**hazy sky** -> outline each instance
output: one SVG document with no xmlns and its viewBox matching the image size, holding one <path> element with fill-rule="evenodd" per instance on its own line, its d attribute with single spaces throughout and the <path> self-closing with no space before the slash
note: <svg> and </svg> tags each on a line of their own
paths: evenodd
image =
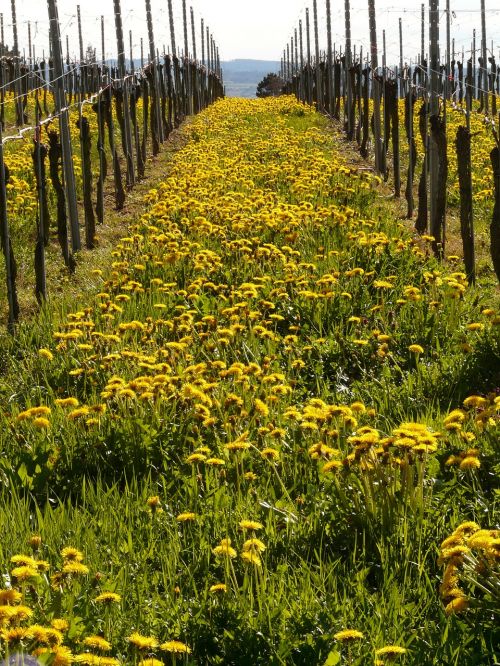
<svg viewBox="0 0 500 666">
<path fill-rule="evenodd" d="M 200 18 L 204 17 L 220 46 L 221 59 L 248 58 L 279 60 L 283 49 L 301 18 L 305 26 L 305 8 L 310 6 L 312 27 L 312 0 L 187 0 L 188 12 L 191 4 L 195 12 L 198 49 L 200 55 Z M 388 62 L 399 60 L 398 21 L 400 16 L 403 20 L 404 54 L 407 61 L 420 51 L 420 3 L 411 4 L 406 0 L 376 0 L 378 37 L 380 48 L 382 44 L 382 29 L 386 30 Z M 98 48 L 100 59 L 100 15 L 104 14 L 106 26 L 106 56 L 110 57 L 116 54 L 113 5 L 113 0 L 81 0 L 84 46 L 91 43 Z M 46 0 L 16 0 L 20 48 L 28 46 L 28 20 L 32 25 L 32 32 L 37 56 L 48 47 L 48 26 Z M 479 49 L 480 35 L 480 0 L 451 0 L 452 15 L 452 35 L 456 40 L 457 52 L 465 45 L 466 50 L 470 49 L 473 28 L 477 28 Z M 121 0 L 128 55 L 128 29 L 133 30 L 134 56 L 140 57 L 140 37 L 146 42 L 147 35 L 144 0 Z M 66 34 L 70 36 L 70 53 L 75 54 L 78 50 L 76 11 L 77 0 L 58 0 L 60 22 L 64 43 Z M 368 43 L 367 0 L 351 0 L 353 43 L 362 45 L 366 53 Z M 169 44 L 167 0 L 152 0 L 156 46 L 161 49 Z M 498 0 L 486 0 L 487 14 L 487 42 L 490 49 L 492 39 L 497 57 L 500 46 L 500 10 Z M 338 44 L 344 42 L 344 0 L 332 0 L 332 12 L 334 39 Z M 11 0 L 0 0 L 0 10 L 4 16 L 6 43 L 12 44 Z M 173 0 L 176 19 L 177 44 L 182 46 L 182 0 Z M 325 48 L 325 0 L 318 0 L 321 48 Z M 444 50 L 445 15 L 441 13 L 441 43 Z"/>
</svg>

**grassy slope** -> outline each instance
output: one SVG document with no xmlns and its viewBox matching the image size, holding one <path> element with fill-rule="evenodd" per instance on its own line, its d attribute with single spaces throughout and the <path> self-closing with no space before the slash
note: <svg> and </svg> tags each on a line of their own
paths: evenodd
<svg viewBox="0 0 500 666">
<path fill-rule="evenodd" d="M 464 414 L 462 428 L 446 430 L 442 417 L 472 392 L 487 393 L 498 385 L 499 336 L 489 292 L 464 290 L 464 277 L 441 268 L 420 249 L 381 197 L 372 176 L 348 166 L 324 120 L 289 100 L 255 103 L 222 101 L 186 129 L 191 142 L 175 157 L 171 176 L 149 196 L 150 207 L 114 251 L 114 264 L 103 277 L 102 291 L 72 310 L 53 340 L 53 312 L 24 328 L 10 350 L 10 364 L 1 386 L 4 414 L 1 440 L 4 495 L 0 517 L 0 563 L 6 571 L 11 554 L 23 551 L 30 532 L 40 532 L 53 573 L 62 564 L 58 551 L 69 543 L 82 549 L 92 575 L 65 581 L 57 592 L 40 580 L 36 619 L 42 623 L 64 614 L 72 625 L 65 643 L 81 653 L 85 636 L 103 631 L 122 663 L 138 663 L 125 638 L 134 630 L 163 639 L 180 638 L 193 648 L 189 664 L 304 664 L 373 663 L 374 649 L 393 642 L 408 648 L 406 664 L 493 664 L 495 627 L 482 607 L 446 618 L 438 593 L 441 570 L 436 564 L 439 543 L 464 519 L 492 528 L 496 522 L 493 480 L 498 470 L 498 426 L 473 409 Z M 241 557 L 245 537 L 237 524 L 248 517 L 263 523 L 261 566 L 247 564 Z M 467 472 L 445 465 L 449 455 L 467 451 L 473 441 L 480 453 L 481 469 Z M 107 613 L 92 601 L 99 591 L 113 589 L 123 596 L 122 604 Z M 343 628 L 359 628 L 366 637 L 349 648 L 336 643 L 332 634 Z M 408 447 L 393 430 L 409 420 L 425 424 Z M 19 420 L 19 412 L 38 405 L 50 407 L 48 430 L 31 415 Z M 218 559 L 211 549 L 230 537 L 238 557 Z M 53 403 L 70 395 L 85 406 L 80 413 Z M 147 497 L 159 496 L 162 512 L 148 510 Z M 208 591 L 218 581 L 228 586 L 225 595 Z M 340 468 L 338 474 L 321 471 L 327 461 Z M 178 521 L 175 517 L 188 510 L 196 520 Z M 39 357 L 38 348 L 48 348 L 55 358 Z M 408 350 L 416 343 L 423 353 Z"/>
</svg>

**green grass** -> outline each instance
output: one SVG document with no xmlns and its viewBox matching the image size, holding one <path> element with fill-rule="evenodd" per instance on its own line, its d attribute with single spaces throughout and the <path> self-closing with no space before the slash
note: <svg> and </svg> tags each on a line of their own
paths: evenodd
<svg viewBox="0 0 500 666">
<path fill-rule="evenodd" d="M 21 326 L 15 339 L 6 342 L 0 390 L 2 406 L 0 445 L 0 568 L 7 576 L 12 555 L 27 552 L 30 534 L 42 536 L 42 550 L 35 555 L 50 562 L 50 570 L 22 590 L 40 625 L 64 616 L 70 627 L 63 642 L 76 654 L 84 652 L 84 637 L 100 633 L 113 643 L 113 655 L 124 665 L 141 661 L 127 640 L 134 630 L 162 641 L 180 639 L 192 649 L 191 655 L 177 655 L 177 664 L 373 665 L 377 648 L 392 644 L 408 649 L 398 664 L 492 666 L 498 658 L 498 598 L 472 584 L 468 611 L 447 615 L 439 594 L 444 567 L 437 563 L 440 543 L 465 521 L 475 521 L 485 529 L 498 528 L 498 409 L 494 401 L 500 379 L 500 344 L 497 294 L 486 282 L 471 290 L 452 266 L 440 266 L 401 222 L 372 175 L 357 170 L 322 117 L 288 99 L 265 102 L 223 101 L 183 130 L 188 141 L 174 159 L 164 184 L 158 186 L 99 276 L 101 292 L 47 306 L 36 321 Z M 61 548 L 70 545 L 80 549 L 90 573 L 51 584 L 50 576 L 62 569 Z M 483 397 L 479 408 L 464 407 L 459 428 L 450 427 L 446 415 L 472 393 Z M 243 560 L 244 542 L 254 536 L 264 542 L 260 567 Z M 107 611 L 94 599 L 103 591 L 119 592 L 123 601 Z M 50 408 L 47 425 L 18 414 L 41 405 Z M 343 628 L 362 631 L 364 639 L 343 644 L 333 636 Z M 462 461 L 467 452 L 481 467 L 466 470 L 449 464 L 451 455 Z M 89 413 L 76 414 L 54 401 L 74 397 Z M 236 557 L 217 557 L 213 549 L 229 538 Z M 174 656 L 156 648 L 143 652 L 170 664 Z M 240 530 L 239 522 L 252 519 L 263 524 L 256 532 Z M 339 463 L 337 473 L 322 471 L 327 463 Z M 226 593 L 209 591 L 217 583 L 226 585 Z M 195 513 L 195 520 L 177 520 L 185 512 Z M 33 650 L 32 638 L 24 638 L 25 652 Z"/>
</svg>

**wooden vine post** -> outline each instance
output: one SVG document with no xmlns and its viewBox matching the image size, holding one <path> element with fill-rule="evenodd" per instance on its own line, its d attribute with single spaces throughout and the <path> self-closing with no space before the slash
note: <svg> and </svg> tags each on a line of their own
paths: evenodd
<svg viewBox="0 0 500 666">
<path fill-rule="evenodd" d="M 305 97 L 304 74 L 304 61 L 303 38 L 303 27 L 302 20 L 299 20 L 299 30 L 300 52 L 300 80 L 299 97 L 301 101 L 305 102 Z"/>
<path fill-rule="evenodd" d="M 193 111 L 192 89 L 190 71 L 189 58 L 188 30 L 186 0 L 182 0 L 183 24 L 184 48 L 184 55 L 183 74 L 185 89 L 185 103 L 186 101 L 185 112 L 186 115 L 192 115 Z"/>
<path fill-rule="evenodd" d="M 19 128 L 23 125 L 25 120 L 22 100 L 20 78 L 20 57 L 18 41 L 18 36 L 16 6 L 16 0 L 11 0 L 12 30 L 13 28 L 13 45 L 14 67 L 14 84 L 13 88 L 15 100 L 16 118 L 16 124 Z"/>
<path fill-rule="evenodd" d="M 307 103 L 311 106 L 313 101 L 312 86 L 312 77 L 311 54 L 310 25 L 309 7 L 306 10 L 306 42 L 307 64 L 306 86 L 307 88 Z"/>
<path fill-rule="evenodd" d="M 178 125 L 180 114 L 181 116 L 180 109 L 181 102 L 180 98 L 181 88 L 181 76 L 179 64 L 179 60 L 177 54 L 174 19 L 173 13 L 172 0 L 168 0 L 169 21 L 172 53 L 172 57 L 174 72 L 174 100 L 176 123 Z M 208 27 L 207 28 L 207 52 L 208 54 L 209 44 Z"/>
<path fill-rule="evenodd" d="M 34 149 L 32 155 L 36 181 L 38 205 L 37 216 L 37 237 L 35 249 L 34 268 L 35 266 L 35 294 L 39 304 L 46 299 L 47 294 L 46 279 L 45 248 L 48 244 L 49 240 L 49 233 L 48 233 L 50 221 L 47 196 L 45 165 L 45 161 L 47 154 L 47 147 L 41 143 L 41 127 L 39 123 L 40 110 L 38 104 L 38 89 L 36 93 L 35 116 L 36 127 L 34 137 Z"/>
<path fill-rule="evenodd" d="M 48 245 L 49 241 L 50 216 L 47 190 L 45 162 L 48 152 L 47 146 L 43 144 L 41 139 L 40 108 L 36 102 L 35 107 L 35 121 L 36 125 L 33 139 L 34 149 L 32 155 L 35 175 L 38 203 L 38 236 L 42 238 L 44 247 Z M 38 98 L 38 91 L 36 91 L 36 98 Z"/>
<path fill-rule="evenodd" d="M 403 56 L 403 45 L 402 24 L 402 20 L 400 16 L 399 21 L 399 46 L 400 54 L 399 63 L 400 73 L 399 71 L 400 79 L 400 98 L 404 97 L 405 93 L 404 67 Z"/>
<path fill-rule="evenodd" d="M 56 110 L 59 120 L 64 178 L 64 184 L 68 209 L 71 234 L 72 248 L 73 252 L 80 250 L 81 246 L 75 179 L 69 122 L 69 113 L 66 107 L 66 96 L 64 88 L 64 71 L 60 31 L 57 6 L 57 0 L 47 0 L 54 72 L 53 84 Z"/>
<path fill-rule="evenodd" d="M 2 128 L 0 123 L 0 239 L 5 261 L 7 291 L 9 311 L 8 314 L 8 327 L 10 332 L 14 333 L 16 323 L 19 317 L 19 307 L 16 286 L 17 268 L 12 248 L 7 213 L 7 193 L 6 188 L 8 176 L 8 172 L 5 166 L 3 150 Z"/>
<path fill-rule="evenodd" d="M 121 96 L 123 121 L 120 123 L 124 149 L 127 166 L 127 185 L 130 189 L 135 183 L 135 178 L 132 135 L 130 111 L 130 97 L 129 82 L 126 73 L 125 49 L 120 0 L 114 0 L 115 25 L 118 56 L 118 74 L 121 81 L 121 90 L 116 91 Z"/>
<path fill-rule="evenodd" d="M 333 115 L 334 110 L 333 95 L 334 88 L 333 83 L 333 57 L 332 34 L 331 11 L 331 0 L 326 0 L 326 11 L 327 33 L 327 94 L 328 98 L 327 105 L 327 110 L 330 115 Z"/>
<path fill-rule="evenodd" d="M 199 80 L 197 64 L 196 32 L 195 29 L 195 20 L 193 7 L 191 5 L 190 10 L 191 34 L 191 38 L 193 50 L 192 57 L 193 55 L 193 65 L 191 66 L 192 78 L 191 76 L 192 83 L 193 105 L 193 109 L 194 113 L 198 113 L 201 110 L 199 92 Z"/>
<path fill-rule="evenodd" d="M 151 75 L 147 78 L 152 84 L 152 100 L 153 112 L 151 114 L 151 123 L 153 147 L 153 154 L 156 155 L 159 150 L 158 142 L 162 140 L 161 112 L 158 91 L 158 75 L 156 59 L 156 50 L 155 46 L 151 6 L 151 0 L 145 0 L 147 24 L 149 44 L 149 58 L 150 60 L 149 67 L 152 68 Z"/>
<path fill-rule="evenodd" d="M 500 147 L 497 139 L 497 145 L 490 154 L 490 157 L 493 169 L 494 183 L 494 192 L 495 200 L 491 225 L 490 226 L 490 241 L 491 253 L 494 269 L 498 280 L 500 283 Z"/>
<path fill-rule="evenodd" d="M 200 92 L 203 108 L 205 108 L 207 104 L 207 72 L 205 54 L 205 31 L 204 20 L 202 17 L 201 22 L 201 52 L 202 52 L 200 84 L 201 89 Z"/>
<path fill-rule="evenodd" d="M 462 243 L 463 248 L 465 269 L 469 283 L 472 284 L 475 282 L 475 258 L 473 212 L 472 171 L 471 156 L 471 131 L 465 126 L 460 126 L 457 131 L 456 140 L 457 165 L 460 193 L 460 220 Z"/>
<path fill-rule="evenodd" d="M 77 23 L 78 27 L 79 49 L 79 56 L 80 60 L 79 64 L 80 82 L 80 89 L 84 95 L 87 93 L 87 85 L 86 78 L 87 71 L 86 71 L 83 41 L 82 29 L 81 14 L 80 5 L 77 5 Z"/>
<path fill-rule="evenodd" d="M 321 81 L 320 56 L 319 45 L 319 30 L 318 23 L 317 0 L 313 0 L 314 31 L 315 43 L 315 58 L 316 90 L 316 99 L 317 109 L 321 111 L 323 110 L 322 88 Z"/>
<path fill-rule="evenodd" d="M 351 75 L 352 61 L 351 32 L 350 0 L 345 0 L 345 36 L 346 40 L 345 45 L 345 61 L 347 90 L 347 137 L 349 140 L 353 140 L 354 133 L 355 111 L 353 101 L 353 91 Z"/>
<path fill-rule="evenodd" d="M 88 118 L 83 116 L 80 111 L 80 116 L 77 125 L 80 131 L 82 166 L 83 196 L 85 223 L 85 227 L 86 245 L 89 250 L 95 248 L 95 219 L 92 201 L 92 176 L 91 153 L 91 136 Z"/>
<path fill-rule="evenodd" d="M 375 148 L 375 169 L 380 174 L 385 173 L 385 157 L 381 134 L 380 88 L 380 83 L 376 76 L 378 68 L 378 57 L 376 25 L 375 0 L 368 0 L 370 40 L 373 96 L 373 125 Z"/>
<path fill-rule="evenodd" d="M 438 257 L 442 257 L 444 253 L 444 235 L 446 203 L 447 158 L 446 153 L 446 134 L 442 119 L 439 114 L 439 0 L 430 0 L 429 8 L 430 64 L 430 84 L 429 119 L 431 130 L 431 138 L 429 148 L 429 169 L 430 189 L 429 193 L 430 233 L 434 237 L 433 246 L 434 252 Z"/>
<path fill-rule="evenodd" d="M 481 0 L 481 22 L 482 38 L 481 42 L 482 58 L 482 63 L 480 81 L 479 87 L 482 88 L 482 95 L 484 110 L 487 114 L 489 110 L 489 89 L 488 66 L 487 54 L 486 33 L 486 21 L 485 0 Z"/>
</svg>

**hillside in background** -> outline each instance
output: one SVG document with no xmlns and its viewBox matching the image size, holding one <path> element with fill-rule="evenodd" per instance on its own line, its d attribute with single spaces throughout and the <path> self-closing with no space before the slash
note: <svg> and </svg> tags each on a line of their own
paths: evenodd
<svg viewBox="0 0 500 666">
<path fill-rule="evenodd" d="M 255 97 L 257 85 L 267 73 L 279 71 L 280 64 L 279 61 L 256 60 L 246 59 L 236 59 L 238 60 L 225 61 L 221 63 L 226 91 L 227 97 Z"/>
</svg>

